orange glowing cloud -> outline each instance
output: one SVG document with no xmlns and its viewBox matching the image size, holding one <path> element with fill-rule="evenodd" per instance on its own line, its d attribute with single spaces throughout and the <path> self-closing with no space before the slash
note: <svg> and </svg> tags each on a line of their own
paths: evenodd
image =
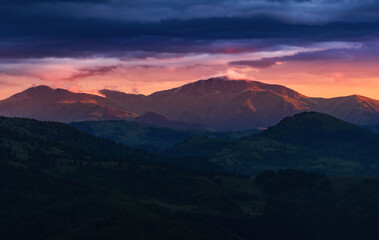
<svg viewBox="0 0 379 240">
<path fill-rule="evenodd" d="M 232 47 L 225 53 L 207 54 L 171 55 L 167 57 L 157 58 L 150 57 L 138 59 L 97 58 L 79 59 L 48 59 L 32 60 L 18 64 L 6 64 L 1 66 L 0 84 L 14 84 L 0 90 L 0 97 L 4 98 L 33 85 L 45 84 L 57 88 L 63 88 L 78 92 L 97 93 L 97 90 L 105 88 L 133 93 L 149 94 L 156 91 L 180 86 L 186 83 L 211 77 L 226 75 L 231 79 L 247 79 L 284 85 L 309 96 L 332 97 L 343 95 L 359 94 L 374 98 L 379 99 L 379 70 L 375 61 L 335 59 L 333 55 L 326 52 L 316 52 L 331 49 L 355 48 L 354 44 L 334 43 L 329 46 L 324 44 L 311 47 L 288 47 L 270 51 L 237 52 Z M 309 59 L 315 52 L 318 59 Z"/>
</svg>

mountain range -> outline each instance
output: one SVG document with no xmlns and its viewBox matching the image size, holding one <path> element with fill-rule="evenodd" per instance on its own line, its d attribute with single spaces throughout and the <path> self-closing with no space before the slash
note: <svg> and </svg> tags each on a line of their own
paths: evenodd
<svg viewBox="0 0 379 240">
<path fill-rule="evenodd" d="M 177 88 L 156 92 L 150 95 L 130 94 L 104 89 L 99 91 L 100 96 L 91 94 L 75 93 L 61 89 L 53 89 L 46 86 L 40 86 L 31 88 L 0 101 L 0 115 L 12 117 L 27 117 L 42 120 L 48 120 L 64 122 L 110 120 L 118 120 L 123 119 L 146 123 L 164 127 L 171 127 L 183 129 L 207 129 L 219 131 L 252 129 L 261 127 L 265 128 L 274 125 L 285 117 L 305 111 L 315 111 L 332 115 L 348 122 L 360 125 L 373 125 L 379 123 L 379 101 L 358 95 L 333 98 L 312 98 L 280 85 L 267 84 L 255 81 L 239 80 L 231 80 L 226 77 L 218 77 L 187 84 Z"/>
</svg>

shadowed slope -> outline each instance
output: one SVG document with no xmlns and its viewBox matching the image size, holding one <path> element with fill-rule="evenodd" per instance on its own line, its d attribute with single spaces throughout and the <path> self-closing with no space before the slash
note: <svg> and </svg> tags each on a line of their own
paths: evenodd
<svg viewBox="0 0 379 240">
<path fill-rule="evenodd" d="M 329 174 L 340 175 L 379 175 L 379 136 L 367 130 L 335 118 L 325 114 L 312 112 L 298 114 L 283 120 L 277 125 L 268 129 L 259 135 L 238 139 L 230 139 L 224 140 L 220 139 L 200 138 L 191 139 L 175 146 L 166 153 L 176 156 L 185 155 L 194 155 L 200 157 L 205 157 L 229 170 L 249 174 L 255 174 L 268 169 L 292 168 L 324 172 Z"/>
<path fill-rule="evenodd" d="M 303 145 L 308 145 L 312 147 L 320 146 L 330 147 L 330 144 L 343 142 L 361 145 L 367 144 L 368 145 L 377 144 L 379 140 L 379 136 L 365 129 L 338 119 L 329 115 L 315 112 L 305 112 L 294 116 L 285 118 L 281 122 L 274 126 L 269 128 L 261 134 L 264 136 L 282 141 L 292 143 Z"/>
</svg>

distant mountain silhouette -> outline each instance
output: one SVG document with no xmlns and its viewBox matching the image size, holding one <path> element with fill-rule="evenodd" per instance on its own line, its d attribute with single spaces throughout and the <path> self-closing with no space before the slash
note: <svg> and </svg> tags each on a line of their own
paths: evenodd
<svg viewBox="0 0 379 240">
<path fill-rule="evenodd" d="M 60 89 L 55 90 L 44 86 L 32 88 L 11 97 L 0 102 L 0 115 L 35 118 L 42 120 L 52 120 L 65 122 L 93 120 L 128 119 L 165 127 L 170 126 L 176 128 L 207 128 L 221 131 L 234 130 L 244 130 L 272 126 L 287 116 L 306 111 L 315 111 L 329 114 L 354 124 L 363 125 L 373 125 L 379 123 L 379 101 L 357 95 L 327 99 L 323 98 L 310 98 L 283 86 L 262 83 L 257 81 L 237 80 L 230 80 L 226 77 L 218 77 L 187 84 L 177 88 L 156 92 L 148 96 L 131 94 L 108 90 L 99 90 L 103 97 L 89 94 L 75 93 Z"/>
</svg>

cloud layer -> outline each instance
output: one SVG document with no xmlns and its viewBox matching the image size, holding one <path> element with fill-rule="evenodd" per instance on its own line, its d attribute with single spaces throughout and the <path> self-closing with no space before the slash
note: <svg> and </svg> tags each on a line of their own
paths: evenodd
<svg viewBox="0 0 379 240">
<path fill-rule="evenodd" d="M 168 87 L 198 78 L 231 73 L 236 76 L 254 78 L 261 77 L 259 71 L 288 66 L 296 62 L 317 64 L 327 61 L 361 66 L 362 72 L 366 72 L 365 67 L 378 60 L 379 16 L 379 2 L 375 0 L 196 0 L 189 1 L 161 0 L 4 0 L 0 2 L 0 82 L 17 81 L 18 86 L 25 86 L 31 82 L 42 83 L 50 82 L 54 85 L 77 86 L 87 89 L 105 86 L 129 85 L 123 89 L 129 89 L 135 86 L 147 93 L 152 91 L 153 87 L 142 89 L 148 83 L 152 86 L 163 80 Z M 282 74 L 295 77 L 293 68 L 288 67 Z M 370 71 L 373 79 L 377 72 Z"/>
</svg>

